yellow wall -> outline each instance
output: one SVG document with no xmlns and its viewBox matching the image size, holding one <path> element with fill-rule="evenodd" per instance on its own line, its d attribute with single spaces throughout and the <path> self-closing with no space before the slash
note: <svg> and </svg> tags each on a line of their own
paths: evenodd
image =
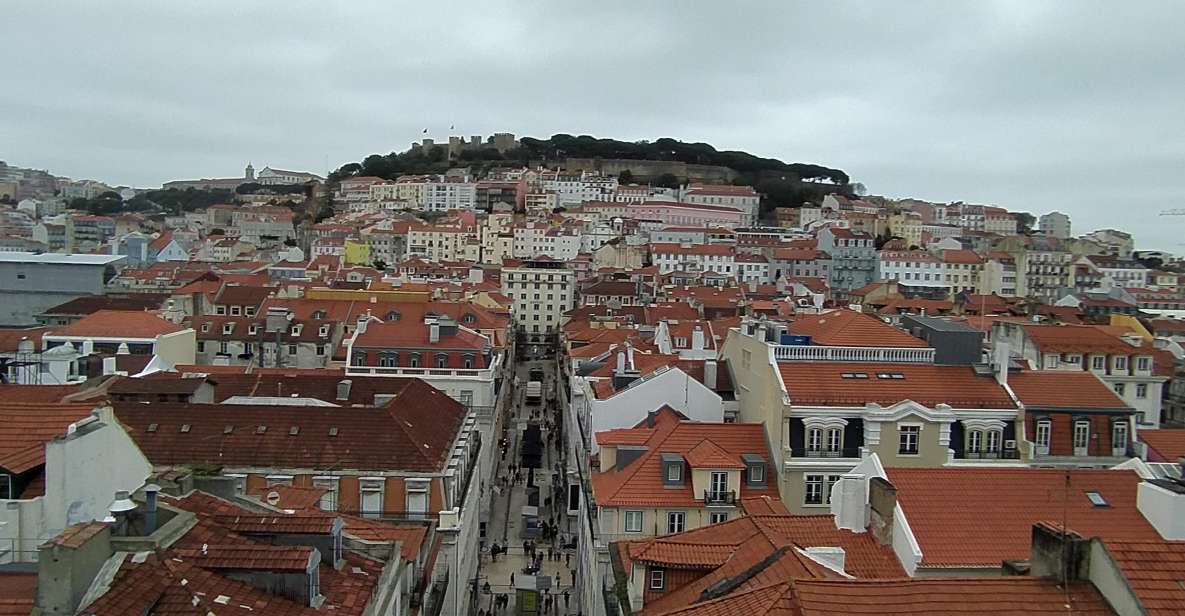
<svg viewBox="0 0 1185 616">
<path fill-rule="evenodd" d="M 870 448 L 879 455 L 885 467 L 934 467 L 947 463 L 948 447 L 939 445 L 939 425 L 926 422 L 922 417 L 908 416 L 897 422 L 881 422 L 880 444 Z M 898 424 L 921 424 L 922 428 L 919 437 L 919 453 L 915 455 L 898 455 L 899 442 Z"/>
<path fill-rule="evenodd" d="M 360 265 L 370 265 L 373 261 L 371 257 L 370 244 L 363 242 L 358 242 L 346 240 L 344 245 L 345 249 L 344 257 L 347 264 Z"/>
</svg>

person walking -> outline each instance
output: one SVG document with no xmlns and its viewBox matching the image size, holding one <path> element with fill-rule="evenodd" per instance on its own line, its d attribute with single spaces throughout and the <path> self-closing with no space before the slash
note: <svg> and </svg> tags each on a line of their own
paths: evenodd
<svg viewBox="0 0 1185 616">
<path fill-rule="evenodd" d="M 565 590 L 563 594 L 564 603 L 565 611 L 567 611 L 569 607 L 569 602 L 570 598 L 569 591 Z"/>
<path fill-rule="evenodd" d="M 515 575 L 513 571 L 511 571 L 510 576 L 510 585 L 512 589 L 515 587 Z"/>
</svg>

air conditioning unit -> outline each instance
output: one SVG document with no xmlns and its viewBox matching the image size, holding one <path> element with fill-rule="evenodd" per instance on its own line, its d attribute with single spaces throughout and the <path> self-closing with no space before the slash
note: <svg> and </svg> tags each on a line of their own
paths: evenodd
<svg viewBox="0 0 1185 616">
<path fill-rule="evenodd" d="M 1013 450 L 1017 448 L 1017 440 L 1004 440 L 1004 448 L 1007 449 Z"/>
</svg>

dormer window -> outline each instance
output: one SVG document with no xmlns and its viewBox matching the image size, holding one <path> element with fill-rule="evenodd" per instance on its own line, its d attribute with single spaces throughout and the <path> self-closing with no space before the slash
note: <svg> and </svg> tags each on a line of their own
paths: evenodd
<svg viewBox="0 0 1185 616">
<path fill-rule="evenodd" d="M 250 317 L 255 316 L 256 312 L 256 308 L 253 306 L 248 306 L 244 308 L 244 315 Z"/>
<path fill-rule="evenodd" d="M 236 316 L 240 316 L 241 314 L 241 307 L 237 305 L 235 305 L 230 307 L 230 311 L 231 315 Z"/>
<path fill-rule="evenodd" d="M 216 305 L 215 310 L 217 315 L 226 315 L 226 306 L 222 305 Z"/>
<path fill-rule="evenodd" d="M 300 336 L 303 328 L 303 324 L 299 324 L 292 326 L 291 331 L 291 336 Z"/>
<path fill-rule="evenodd" d="M 1127 356 L 1116 356 L 1114 360 L 1114 366 L 1117 371 L 1123 371 L 1127 370 Z"/>
<path fill-rule="evenodd" d="M 761 456 L 754 454 L 742 454 L 741 458 L 746 468 L 746 481 L 748 485 L 755 486 L 762 486 L 766 484 L 765 461 Z"/>
<path fill-rule="evenodd" d="M 1104 370 L 1106 366 L 1105 365 L 1106 360 L 1105 356 L 1093 356 L 1091 362 L 1091 366 L 1092 370 Z"/>
<path fill-rule="evenodd" d="M 400 320 L 401 316 L 400 312 L 396 310 L 391 310 L 393 311 L 388 312 L 386 316 L 386 321 L 396 321 Z"/>
<path fill-rule="evenodd" d="M 252 336 L 253 336 L 257 335 L 259 327 L 259 326 L 255 324 L 250 324 L 248 330 L 248 334 Z"/>
<path fill-rule="evenodd" d="M 315 320 L 321 320 L 326 318 L 326 311 L 322 310 L 317 310 L 312 313 L 311 318 Z"/>
<path fill-rule="evenodd" d="M 476 317 L 470 313 L 465 313 L 462 318 L 462 322 L 467 324 L 476 322 Z"/>
<path fill-rule="evenodd" d="M 1147 357 L 1138 357 L 1137 360 L 1137 370 L 1143 372 L 1147 372 L 1151 370 L 1151 359 Z"/>
<path fill-rule="evenodd" d="M 448 355 L 444 353 L 440 353 L 436 355 L 436 368 L 446 368 L 448 364 Z"/>
<path fill-rule="evenodd" d="M 328 336 L 330 327 L 329 325 L 322 325 L 319 329 L 319 334 L 322 338 Z"/>
<path fill-rule="evenodd" d="M 663 477 L 664 485 L 673 486 L 678 486 L 683 484 L 683 471 L 684 461 L 681 455 L 670 453 L 665 453 L 661 455 L 663 467 Z"/>
<path fill-rule="evenodd" d="M 205 333 L 209 332 L 210 328 L 210 324 L 207 322 L 208 323 L 203 323 L 201 326 L 201 330 L 204 334 Z"/>
<path fill-rule="evenodd" d="M 233 333 L 234 327 L 236 325 L 232 322 L 223 324 L 222 331 L 223 335 L 229 335 Z"/>
</svg>

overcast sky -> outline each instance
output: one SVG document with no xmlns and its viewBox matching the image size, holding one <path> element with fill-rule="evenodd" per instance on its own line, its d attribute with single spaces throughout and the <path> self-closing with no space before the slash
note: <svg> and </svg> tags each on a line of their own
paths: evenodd
<svg viewBox="0 0 1185 616">
<path fill-rule="evenodd" d="M 239 176 L 245 164 L 322 172 L 371 153 L 405 149 L 427 127 L 434 138 L 500 131 L 543 138 L 557 132 L 632 140 L 671 137 L 783 159 L 840 167 L 876 195 L 985 203 L 1038 214 L 1057 209 L 1071 214 L 1076 233 L 1110 225 L 1132 231 L 1141 247 L 1185 252 L 1185 217 L 1158 218 L 1160 209 L 1185 206 L 1181 185 L 1185 175 L 1185 2 L 1010 1 L 1006 2 L 653 2 L 378 3 L 64 2 L 6 0 L 3 7 L 5 69 L 0 75 L 0 160 L 68 176 L 148 187 L 178 178 Z"/>
</svg>

